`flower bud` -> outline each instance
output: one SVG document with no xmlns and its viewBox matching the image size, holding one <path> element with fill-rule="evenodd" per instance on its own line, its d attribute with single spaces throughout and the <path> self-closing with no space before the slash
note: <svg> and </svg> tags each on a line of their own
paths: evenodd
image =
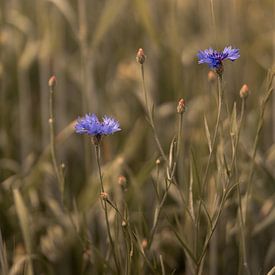
<svg viewBox="0 0 275 275">
<path fill-rule="evenodd" d="M 50 88 L 54 88 L 56 85 L 57 79 L 56 81 L 56 76 L 54 75 L 50 77 L 48 81 L 48 85 Z"/>
<path fill-rule="evenodd" d="M 157 164 L 155 165 L 159 165 L 160 163 L 160 159 L 158 158 L 155 163 Z"/>
<path fill-rule="evenodd" d="M 210 83 L 214 83 L 216 81 L 217 77 L 217 76 L 211 69 L 208 73 L 208 80 Z"/>
<path fill-rule="evenodd" d="M 118 183 L 121 187 L 125 187 L 127 181 L 125 176 L 121 175 L 118 177 Z"/>
<path fill-rule="evenodd" d="M 142 250 L 143 249 L 145 249 L 147 247 L 148 243 L 147 239 L 143 239 L 141 243 Z"/>
<path fill-rule="evenodd" d="M 108 194 L 107 192 L 102 192 L 101 191 L 100 196 L 103 200 L 108 200 L 109 195 Z"/>
<path fill-rule="evenodd" d="M 137 51 L 136 57 L 136 61 L 142 65 L 145 61 L 146 59 L 146 55 L 145 57 L 144 50 L 142 48 L 138 48 L 140 49 Z"/>
<path fill-rule="evenodd" d="M 178 103 L 177 110 L 178 113 L 181 114 L 185 112 L 185 110 L 186 104 L 184 99 L 180 99 Z"/>
<path fill-rule="evenodd" d="M 250 90 L 249 89 L 248 85 L 246 84 L 244 84 L 240 90 L 240 97 L 242 98 L 246 98 L 248 95 Z"/>
</svg>

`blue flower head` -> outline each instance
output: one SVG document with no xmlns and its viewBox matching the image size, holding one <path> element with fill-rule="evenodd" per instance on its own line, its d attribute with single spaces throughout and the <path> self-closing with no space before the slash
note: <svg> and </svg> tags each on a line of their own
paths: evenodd
<svg viewBox="0 0 275 275">
<path fill-rule="evenodd" d="M 103 135 L 109 135 L 121 130 L 120 126 L 118 121 L 110 117 L 106 116 L 104 116 L 102 123 L 95 114 L 87 114 L 83 117 L 78 119 L 78 120 L 75 126 L 75 132 L 79 134 L 88 134 L 89 136 L 93 136 L 100 137 Z"/>
<path fill-rule="evenodd" d="M 237 60 L 240 56 L 239 49 L 235 49 L 230 46 L 229 47 L 225 47 L 223 51 L 221 52 L 214 50 L 211 48 L 201 51 L 197 54 L 199 60 L 198 61 L 199 64 L 206 63 L 212 69 L 216 69 L 217 72 L 222 72 L 223 63 L 223 60 L 228 59 L 232 61 Z"/>
</svg>

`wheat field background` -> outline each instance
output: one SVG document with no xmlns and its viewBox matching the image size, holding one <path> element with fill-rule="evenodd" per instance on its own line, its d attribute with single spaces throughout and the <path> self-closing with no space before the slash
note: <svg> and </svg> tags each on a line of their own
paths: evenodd
<svg viewBox="0 0 275 275">
<path fill-rule="evenodd" d="M 93 274 L 229 274 L 275 274 L 275 96 L 273 92 L 275 45 L 275 8 L 273 0 L 20 0 L 0 0 L 0 252 L 0 273 L 4 275 L 25 274 L 60 274 L 64 275 Z M 105 188 L 108 194 L 107 213 L 113 246 L 106 226 L 94 149 L 88 137 L 77 135 L 74 130 L 76 120 L 87 113 L 95 113 L 100 117 L 108 115 L 118 119 L 122 131 L 102 139 L 100 160 Z M 217 75 L 209 79 L 208 65 L 198 65 L 197 51 L 212 47 L 220 50 L 229 45 L 240 49 L 240 58 L 234 62 L 227 61 L 224 65 L 222 88 L 224 92 L 221 120 L 215 143 L 213 138 L 217 114 Z M 48 81 L 52 75 L 56 76 L 56 84 L 53 91 L 54 109 L 54 144 L 59 172 L 63 179 L 61 188 L 52 162 L 51 131 L 49 125 L 49 106 L 50 92 Z M 144 48 L 146 60 L 142 67 L 155 129 L 151 127 L 144 99 L 141 65 L 135 61 L 138 48 Z M 242 102 L 239 92 L 244 83 L 249 86 L 249 95 L 246 99 L 243 117 L 241 116 Z M 185 113 L 179 115 L 176 110 L 181 97 L 186 101 Z M 161 153 L 153 135 L 157 135 L 165 156 Z M 177 165 L 171 175 L 171 161 Z M 173 152 L 176 147 L 179 152 L 176 159 Z"/>
</svg>

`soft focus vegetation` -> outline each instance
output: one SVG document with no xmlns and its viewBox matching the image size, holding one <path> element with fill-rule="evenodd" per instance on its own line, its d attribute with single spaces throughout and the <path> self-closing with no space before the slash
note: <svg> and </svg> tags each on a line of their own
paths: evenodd
<svg viewBox="0 0 275 275">
<path fill-rule="evenodd" d="M 271 270 L 275 264 L 275 99 L 272 88 L 274 72 L 274 1 L 269 0 L 25 0 L 0 0 L 0 253 L 0 273 L 4 275 L 27 274 L 209 274 L 275 274 Z M 100 196 L 100 182 L 94 147 L 89 138 L 74 133 L 75 120 L 86 113 L 114 116 L 120 123 L 122 131 L 102 139 L 100 159 L 104 186 L 109 198 Z M 199 50 L 211 47 L 221 49 L 229 45 L 240 49 L 241 57 L 234 62 L 226 61 L 220 91 L 223 91 L 220 120 L 217 126 L 218 98 L 218 78 L 209 79 L 207 65 L 198 65 L 196 55 Z M 48 81 L 53 74 L 58 81 L 53 89 L 53 129 L 49 127 L 49 106 L 50 92 Z M 136 52 L 141 47 L 145 50 L 146 60 L 142 66 L 136 62 Z M 251 91 L 246 99 L 241 99 L 239 91 L 245 82 Z M 182 114 L 176 113 L 180 97 L 186 100 L 186 111 Z M 141 69 L 144 68 L 144 81 L 149 103 L 146 107 Z M 105 213 L 107 213 L 113 246 L 108 235 Z M 52 160 L 52 152 L 56 153 L 56 167 Z M 51 134 L 56 137 L 51 143 Z"/>
</svg>

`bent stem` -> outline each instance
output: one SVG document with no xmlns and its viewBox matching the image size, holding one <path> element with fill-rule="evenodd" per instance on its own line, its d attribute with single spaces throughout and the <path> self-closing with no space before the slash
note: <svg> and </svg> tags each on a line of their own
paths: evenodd
<svg viewBox="0 0 275 275">
<path fill-rule="evenodd" d="M 115 250 L 114 243 L 111 234 L 109 221 L 108 219 L 107 204 L 106 200 L 102 198 L 102 204 L 104 211 L 106 224 L 108 236 L 110 243 L 117 271 L 118 274 L 120 274 L 120 270 L 117 257 Z M 100 159 L 100 149 L 99 145 L 95 144 L 94 147 L 95 145 L 96 160 L 98 168 L 98 172 L 100 181 L 101 191 L 102 193 L 106 192 L 104 190 L 103 179 L 101 170 Z"/>
</svg>

